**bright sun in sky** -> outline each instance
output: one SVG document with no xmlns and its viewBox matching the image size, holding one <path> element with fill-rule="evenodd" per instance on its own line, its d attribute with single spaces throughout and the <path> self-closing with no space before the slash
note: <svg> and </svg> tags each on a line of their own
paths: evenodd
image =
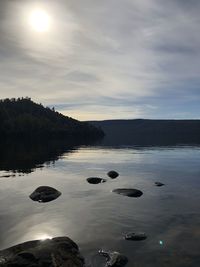
<svg viewBox="0 0 200 267">
<path fill-rule="evenodd" d="M 41 9 L 36 9 L 38 10 L 33 10 L 30 15 L 29 20 L 31 26 L 35 31 L 40 32 L 45 32 L 49 30 L 50 26 L 50 18 L 48 14 L 48 13 Z"/>
</svg>

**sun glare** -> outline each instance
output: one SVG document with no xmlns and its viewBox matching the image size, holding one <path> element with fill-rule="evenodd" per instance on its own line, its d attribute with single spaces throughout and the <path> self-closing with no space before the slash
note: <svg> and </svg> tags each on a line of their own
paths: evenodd
<svg viewBox="0 0 200 267">
<path fill-rule="evenodd" d="M 45 32 L 49 30 L 50 24 L 50 19 L 49 15 L 45 11 L 41 9 L 39 9 L 32 11 L 32 13 L 30 14 L 29 21 L 31 26 L 35 31 L 40 32 Z"/>
<path fill-rule="evenodd" d="M 36 238 L 37 239 L 41 240 L 52 239 L 52 236 L 51 236 L 47 234 L 38 234 Z"/>
</svg>

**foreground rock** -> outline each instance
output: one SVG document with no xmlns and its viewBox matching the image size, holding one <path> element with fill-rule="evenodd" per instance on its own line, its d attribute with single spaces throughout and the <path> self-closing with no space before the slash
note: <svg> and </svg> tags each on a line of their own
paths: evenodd
<svg viewBox="0 0 200 267">
<path fill-rule="evenodd" d="M 143 193 L 143 192 L 137 189 L 131 189 L 121 188 L 119 189 L 114 189 L 113 192 L 118 194 L 130 197 L 139 197 L 144 194 Z"/>
<path fill-rule="evenodd" d="M 127 257 L 123 255 L 118 252 L 112 252 L 101 250 L 100 249 L 99 254 L 102 256 L 106 257 L 107 262 L 106 263 L 106 267 L 121 267 L 127 264 L 128 260 L 128 258 Z"/>
<path fill-rule="evenodd" d="M 87 182 L 91 184 L 97 184 L 106 182 L 106 179 L 101 178 L 97 177 L 89 177 L 91 178 L 87 178 Z"/>
<path fill-rule="evenodd" d="M 131 232 L 133 233 L 129 233 L 124 236 L 125 239 L 127 240 L 131 240 L 136 241 L 145 240 L 147 238 L 146 234 L 142 232 L 137 233 Z"/>
<path fill-rule="evenodd" d="M 166 185 L 160 182 L 155 182 L 155 185 L 159 187 Z"/>
<path fill-rule="evenodd" d="M 61 194 L 62 193 L 53 188 L 48 186 L 41 186 L 39 187 L 29 196 L 33 201 L 44 202 L 48 202 L 54 200 L 60 196 Z"/>
<path fill-rule="evenodd" d="M 67 237 L 56 237 L 56 238 L 44 240 L 42 241 L 38 240 L 30 241 L 14 246 L 4 250 L 0 251 L 0 266 L 3 267 L 84 267 L 84 260 L 80 253 L 77 245 L 72 240 Z"/>
<path fill-rule="evenodd" d="M 119 175 L 117 172 L 112 170 L 113 171 L 109 171 L 107 174 L 110 178 L 114 179 L 118 177 Z"/>
</svg>

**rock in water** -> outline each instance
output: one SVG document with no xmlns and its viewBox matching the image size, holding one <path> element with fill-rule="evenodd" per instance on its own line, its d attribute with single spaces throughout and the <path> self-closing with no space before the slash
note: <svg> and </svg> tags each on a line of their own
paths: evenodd
<svg viewBox="0 0 200 267">
<path fill-rule="evenodd" d="M 155 185 L 159 187 L 162 186 L 166 185 L 160 182 L 155 182 Z"/>
<path fill-rule="evenodd" d="M 29 196 L 33 201 L 44 202 L 48 202 L 54 200 L 60 196 L 61 194 L 62 193 L 53 188 L 48 186 L 41 186 L 39 187 Z"/>
<path fill-rule="evenodd" d="M 102 256 L 106 257 L 107 262 L 106 263 L 106 267 L 121 267 L 127 264 L 128 260 L 126 256 L 123 255 L 118 252 L 112 252 L 101 250 L 100 249 L 99 254 Z"/>
<path fill-rule="evenodd" d="M 122 188 L 118 189 L 114 189 L 113 192 L 118 194 L 130 197 L 140 197 L 143 193 L 143 192 L 137 189 L 131 189 Z"/>
<path fill-rule="evenodd" d="M 109 171 L 107 174 L 110 178 L 114 179 L 118 177 L 119 175 L 116 171 L 112 170 L 113 171 Z"/>
<path fill-rule="evenodd" d="M 64 267 L 84 267 L 84 259 L 80 254 L 78 246 L 71 239 L 67 237 L 56 237 L 56 238 L 44 240 L 43 241 L 39 240 L 29 241 L 9 248 L 4 250 L 0 251 L 0 266 L 3 267 Z"/>
<path fill-rule="evenodd" d="M 129 233 L 124 236 L 125 239 L 128 240 L 132 240 L 136 241 L 145 240 L 147 238 L 146 234 L 142 232 L 137 233 L 131 232 L 133 233 Z"/>
<path fill-rule="evenodd" d="M 97 177 L 89 177 L 91 178 L 87 178 L 87 182 L 91 184 L 97 184 L 106 182 L 106 179 L 101 178 Z"/>
</svg>

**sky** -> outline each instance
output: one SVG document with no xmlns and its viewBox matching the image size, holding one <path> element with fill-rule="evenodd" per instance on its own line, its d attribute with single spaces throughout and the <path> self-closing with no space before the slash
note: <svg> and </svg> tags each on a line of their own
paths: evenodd
<svg viewBox="0 0 200 267">
<path fill-rule="evenodd" d="M 35 101 L 50 107 L 54 106 L 56 110 L 68 116 L 81 120 L 130 119 L 138 118 L 171 119 L 200 119 L 200 20 L 200 0 L 81 0 L 49 0 L 43 1 L 21 0 L 0 0 L 0 98 L 23 97 L 29 96 Z M 32 21 L 34 13 L 39 11 L 49 19 L 45 29 L 37 29 L 38 21 Z"/>
</svg>

